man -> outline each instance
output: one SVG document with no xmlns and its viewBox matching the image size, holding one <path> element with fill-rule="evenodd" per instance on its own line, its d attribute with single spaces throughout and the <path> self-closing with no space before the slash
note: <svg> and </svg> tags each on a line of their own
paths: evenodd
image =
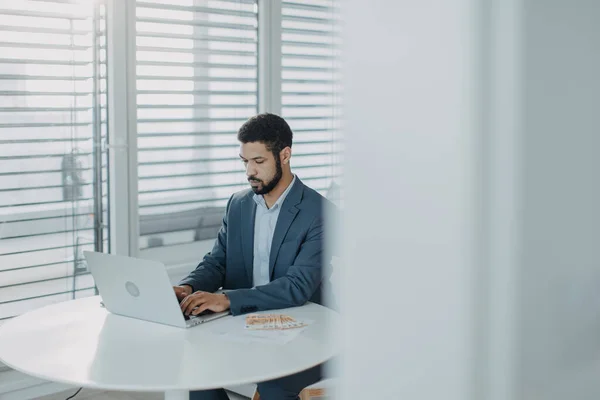
<svg viewBox="0 0 600 400">
<path fill-rule="evenodd" d="M 212 251 L 206 255 L 194 271 L 174 288 L 185 314 L 198 314 L 206 310 L 217 312 L 228 310 L 234 315 L 266 310 L 299 306 L 309 301 L 321 303 L 322 258 L 323 254 L 323 209 L 327 202 L 320 194 L 304 185 L 291 171 L 290 162 L 292 154 L 292 131 L 284 119 L 273 114 L 260 114 L 248 120 L 239 130 L 240 154 L 251 189 L 234 194 L 227 204 L 225 217 Z M 262 400 L 296 399 L 303 388 L 321 379 L 321 367 L 317 367 L 291 376 L 258 384 L 258 391 Z M 190 400 L 223 400 L 228 398 L 224 390 L 191 392 Z M 213 293 L 222 287 L 225 294 Z"/>
</svg>

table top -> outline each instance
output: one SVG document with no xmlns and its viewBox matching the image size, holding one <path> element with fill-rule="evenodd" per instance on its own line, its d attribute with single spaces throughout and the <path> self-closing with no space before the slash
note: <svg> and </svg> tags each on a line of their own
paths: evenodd
<svg viewBox="0 0 600 400">
<path fill-rule="evenodd" d="M 100 306 L 100 298 L 96 296 L 51 305 L 25 314 L 8 321 L 0 327 L 0 361 L 21 372 L 47 380 L 91 388 L 129 391 L 156 391 L 209 389 L 264 381 L 292 374 L 324 362 L 336 355 L 336 345 L 329 332 L 338 317 L 336 313 L 320 305 L 309 303 L 301 307 L 269 312 L 267 313 L 284 313 L 300 320 L 312 320 L 311 324 L 289 343 L 249 342 L 228 339 L 225 335 L 218 333 L 219 329 L 234 326 L 242 331 L 244 316 L 229 316 L 186 329 L 153 323 L 111 314 Z"/>
</svg>

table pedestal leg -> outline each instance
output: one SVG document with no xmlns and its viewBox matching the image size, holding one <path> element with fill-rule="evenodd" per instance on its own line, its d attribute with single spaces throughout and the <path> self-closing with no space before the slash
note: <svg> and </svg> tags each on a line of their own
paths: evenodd
<svg viewBox="0 0 600 400">
<path fill-rule="evenodd" d="M 187 390 L 172 390 L 170 391 L 166 391 L 165 394 L 165 400 L 189 400 L 189 391 Z"/>
</svg>

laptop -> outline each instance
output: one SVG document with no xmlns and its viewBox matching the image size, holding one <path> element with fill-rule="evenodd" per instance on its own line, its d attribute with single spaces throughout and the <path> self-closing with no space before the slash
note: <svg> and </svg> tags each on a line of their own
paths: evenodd
<svg viewBox="0 0 600 400">
<path fill-rule="evenodd" d="M 83 251 L 84 255 L 105 307 L 111 313 L 128 317 L 184 328 L 188 328 L 229 315 L 229 311 L 214 313 L 209 311 L 196 316 L 185 316 L 181 310 L 179 302 L 175 294 L 164 265 L 159 262 L 128 257 L 88 251 Z"/>
</svg>

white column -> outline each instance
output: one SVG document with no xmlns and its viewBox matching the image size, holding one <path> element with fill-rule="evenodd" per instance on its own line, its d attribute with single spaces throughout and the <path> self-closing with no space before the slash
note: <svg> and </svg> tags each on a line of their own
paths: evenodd
<svg viewBox="0 0 600 400">
<path fill-rule="evenodd" d="M 137 155 L 137 118 L 136 87 L 135 0 L 109 0 L 107 8 L 108 95 L 109 137 L 110 235 L 111 252 L 115 254 L 136 256 L 139 250 L 138 186 Z"/>
<path fill-rule="evenodd" d="M 269 112 L 279 115 L 281 114 L 281 15 L 281 0 L 266 0 L 258 2 L 258 93 L 258 109 L 259 113 Z"/>
</svg>

